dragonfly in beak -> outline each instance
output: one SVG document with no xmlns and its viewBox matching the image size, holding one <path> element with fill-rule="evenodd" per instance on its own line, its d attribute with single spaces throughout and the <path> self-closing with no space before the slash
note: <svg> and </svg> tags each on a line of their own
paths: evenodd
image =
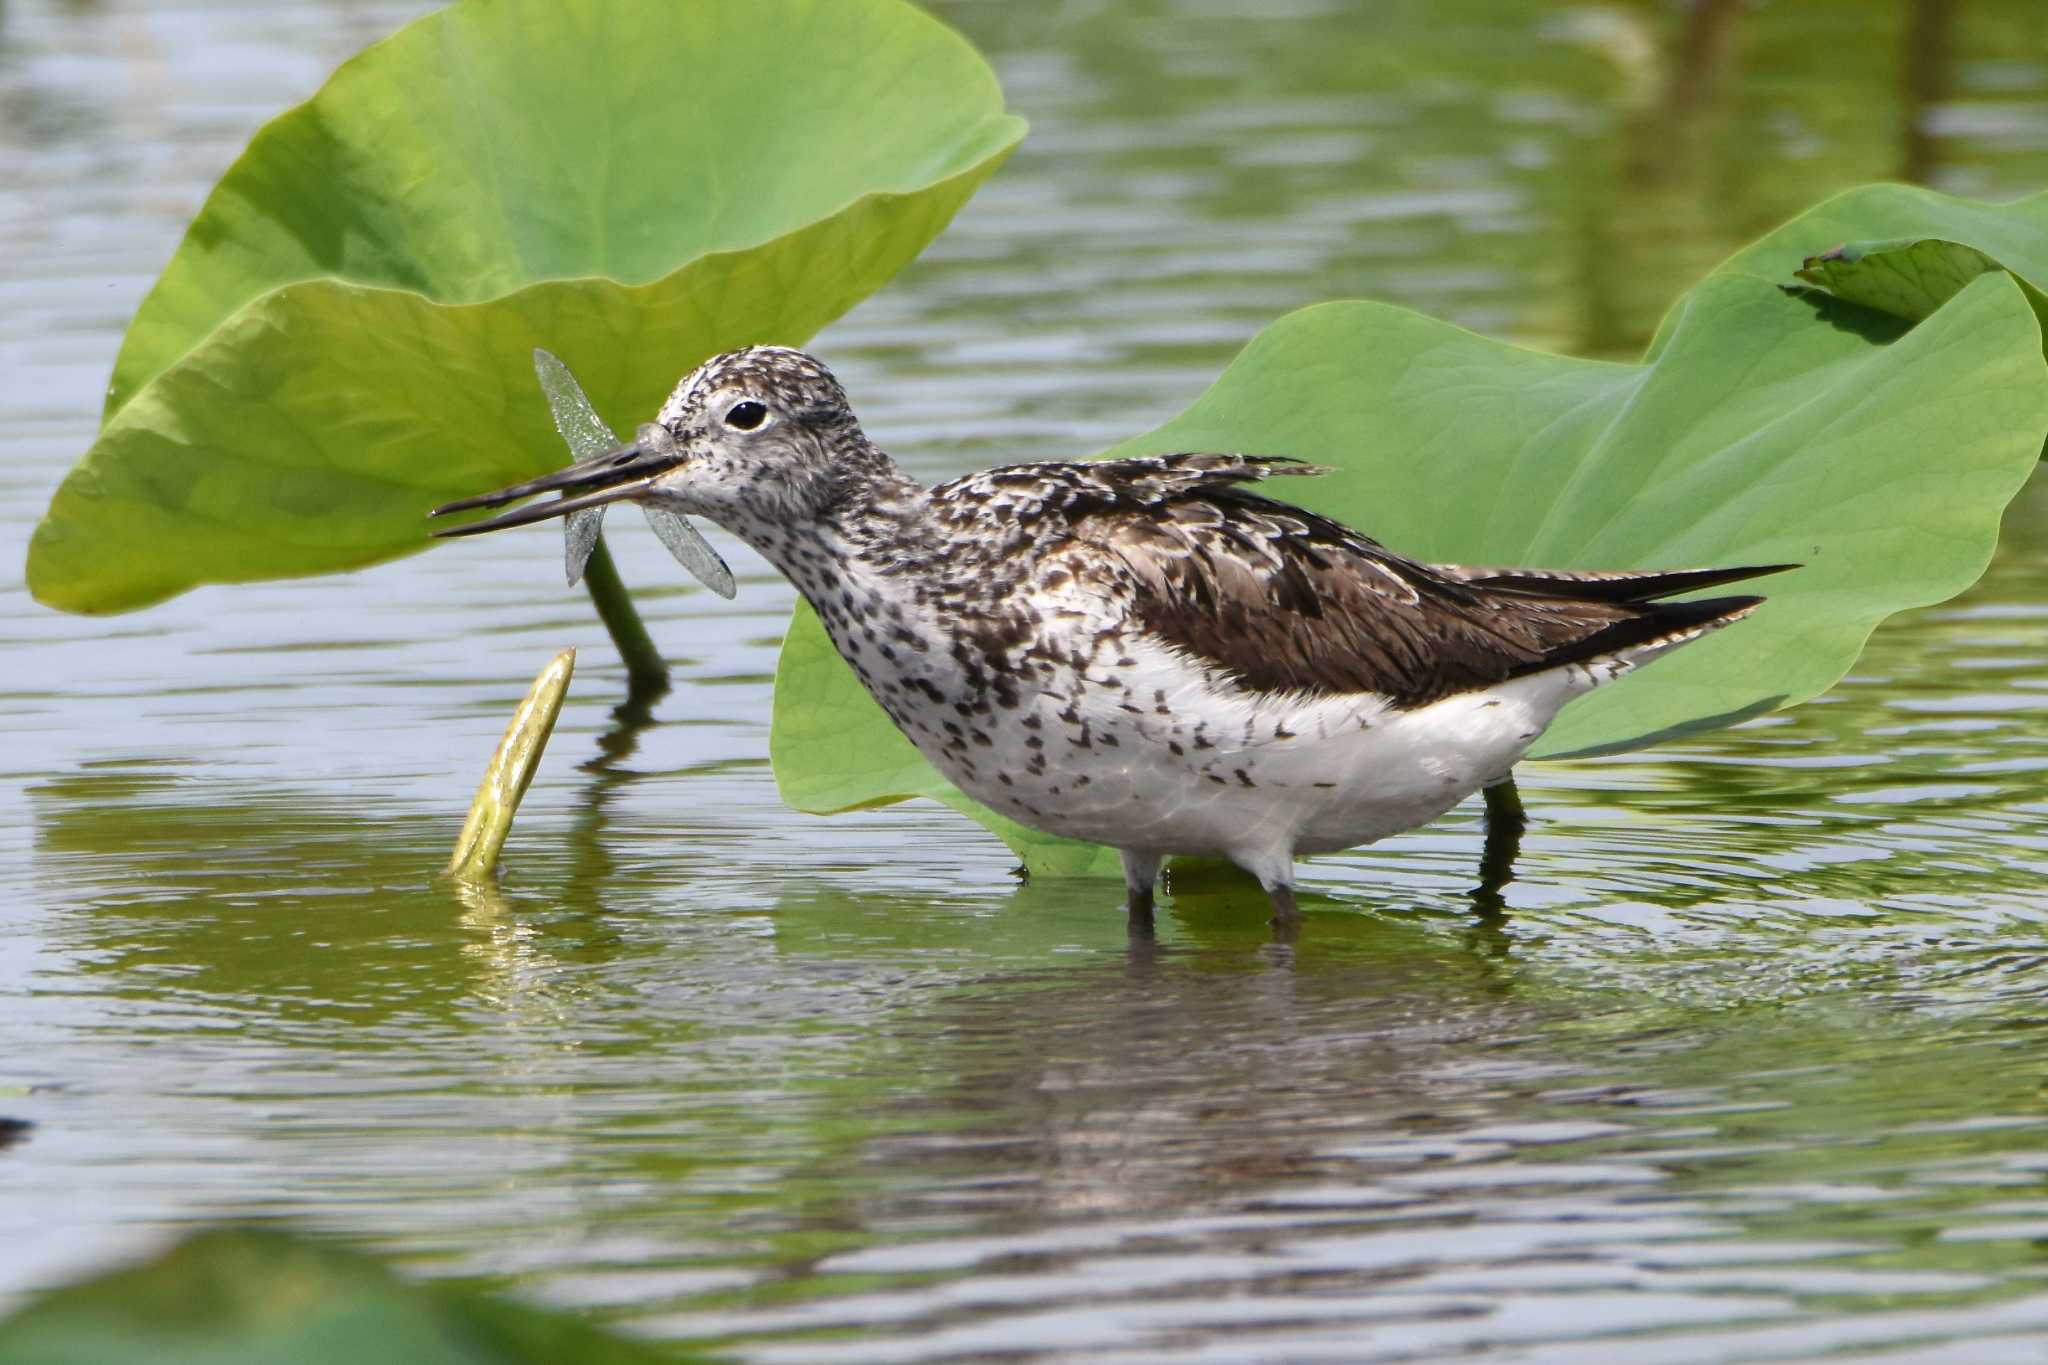
<svg viewBox="0 0 2048 1365">
<path fill-rule="evenodd" d="M 466 536 L 563 517 L 567 582 L 576 584 L 596 546 L 606 505 L 639 497 L 686 458 L 669 431 L 655 422 L 641 425 L 635 441 L 623 444 L 597 415 L 566 365 L 548 351 L 535 349 L 535 366 L 559 431 L 577 460 L 568 467 L 527 481 L 435 507 L 429 515 L 437 517 L 466 510 L 500 507 L 544 492 L 561 492 L 560 498 L 533 503 L 480 521 L 433 532 L 443 538 Z M 729 599 L 737 592 L 731 569 L 685 517 L 658 505 L 642 504 L 642 510 L 660 540 L 684 568 L 719 595 Z"/>
</svg>

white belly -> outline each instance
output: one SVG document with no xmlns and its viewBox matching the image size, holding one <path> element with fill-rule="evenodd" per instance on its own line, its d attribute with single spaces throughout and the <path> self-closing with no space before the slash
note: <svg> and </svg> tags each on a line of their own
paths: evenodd
<svg viewBox="0 0 2048 1365">
<path fill-rule="evenodd" d="M 1261 860 L 1281 853 L 1334 851 L 1377 840 L 1432 820 L 1481 787 L 1505 776 L 1566 702 L 1595 685 L 1588 670 L 1567 667 L 1404 711 L 1371 696 L 1280 700 L 1247 693 L 1154 646 L 1064 694 L 1039 693 L 987 720 L 990 744 L 977 750 L 970 772 L 934 745 L 926 755 L 969 795 L 1023 824 L 1069 837 L 1149 852 Z"/>
</svg>

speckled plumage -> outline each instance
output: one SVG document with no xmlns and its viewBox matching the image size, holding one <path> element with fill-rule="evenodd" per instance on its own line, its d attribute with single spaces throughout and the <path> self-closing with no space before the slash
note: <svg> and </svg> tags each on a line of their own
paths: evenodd
<svg viewBox="0 0 2048 1365">
<path fill-rule="evenodd" d="M 1260 495 L 1260 480 L 1321 472 L 1293 461 L 1214 453 L 1005 466 L 923 489 L 867 440 L 834 376 L 807 354 L 764 346 L 713 358 L 684 379 L 656 419 L 666 437 L 441 510 L 499 505 L 550 488 L 566 494 L 457 532 L 509 525 L 625 497 L 712 519 L 754 546 L 801 590 L 864 685 L 930 762 L 969 795 L 1025 825 L 1122 849 L 1133 910 L 1148 913 L 1160 859 L 1174 853 L 1228 857 L 1256 875 L 1289 919 L 1294 855 L 1360 845 L 1427 821 L 1509 770 L 1567 701 L 1660 653 L 1750 612 L 1761 599 L 1652 600 L 1769 570 L 1594 574 L 1421 565 L 1333 521 Z"/>
</svg>

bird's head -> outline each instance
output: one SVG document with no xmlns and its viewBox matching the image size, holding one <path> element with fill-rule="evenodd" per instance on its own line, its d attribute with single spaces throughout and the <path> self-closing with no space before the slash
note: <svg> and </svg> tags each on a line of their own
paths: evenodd
<svg viewBox="0 0 2048 1365">
<path fill-rule="evenodd" d="M 534 522 L 627 499 L 705 517 L 760 547 L 825 518 L 853 492 L 888 467 L 885 458 L 868 443 L 837 380 L 823 364 L 798 349 L 762 346 L 724 353 L 706 361 L 681 381 L 654 421 L 642 426 L 634 442 L 542 477 L 436 507 L 434 516 L 475 508 L 498 507 L 542 492 L 559 491 L 562 496 L 435 534 L 455 537 Z"/>
</svg>

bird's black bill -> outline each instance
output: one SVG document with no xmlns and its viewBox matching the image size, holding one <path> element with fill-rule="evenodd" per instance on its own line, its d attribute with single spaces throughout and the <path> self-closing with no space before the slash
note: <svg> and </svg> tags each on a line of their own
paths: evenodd
<svg viewBox="0 0 2048 1365">
<path fill-rule="evenodd" d="M 593 491 L 538 503 L 474 523 L 434 532 L 439 537 L 463 536 L 536 522 L 635 496 L 649 488 L 657 477 L 682 462 L 683 455 L 673 447 L 653 448 L 638 442 L 540 477 L 433 508 L 429 515 L 436 517 L 479 508 L 497 507 L 544 492 L 589 489 Z"/>
<path fill-rule="evenodd" d="M 528 524 L 563 516 L 580 510 L 630 498 L 650 488 L 654 481 L 651 477 L 577 496 L 538 502 L 475 523 L 434 531 L 434 536 L 442 538 L 459 537 Z M 452 503 L 449 508 L 437 509 L 435 513 L 456 508 Z"/>
</svg>

